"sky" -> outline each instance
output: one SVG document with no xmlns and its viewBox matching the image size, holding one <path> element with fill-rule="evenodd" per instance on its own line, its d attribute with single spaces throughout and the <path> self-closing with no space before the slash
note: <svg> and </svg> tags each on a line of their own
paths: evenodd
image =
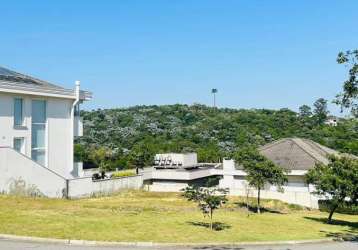
<svg viewBox="0 0 358 250">
<path fill-rule="evenodd" d="M 185 104 L 199 103 L 212 105 L 211 88 L 218 88 L 217 101 L 218 107 L 245 108 L 267 108 L 272 109 L 289 108 L 295 110 L 302 104 L 312 105 L 315 100 L 322 97 L 332 101 L 341 90 L 343 81 L 347 78 L 347 68 L 336 63 L 337 52 L 358 48 L 357 13 L 358 1 L 324 0 L 277 1 L 203 0 L 175 0 L 65 1 L 1 1 L 0 65 L 73 89 L 75 80 L 80 80 L 82 88 L 93 92 L 94 99 L 84 105 L 85 109 L 128 107 L 133 105 L 170 104 L 180 103 Z M 329 108 L 334 115 L 339 113 L 338 106 L 330 103 Z"/>
</svg>

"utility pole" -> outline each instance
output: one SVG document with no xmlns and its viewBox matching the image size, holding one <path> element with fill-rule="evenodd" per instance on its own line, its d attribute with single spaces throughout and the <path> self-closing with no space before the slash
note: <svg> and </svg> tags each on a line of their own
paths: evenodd
<svg viewBox="0 0 358 250">
<path fill-rule="evenodd" d="M 216 108 L 216 93 L 219 91 L 215 88 L 214 87 L 211 91 L 211 92 L 213 95 L 213 107 Z"/>
</svg>

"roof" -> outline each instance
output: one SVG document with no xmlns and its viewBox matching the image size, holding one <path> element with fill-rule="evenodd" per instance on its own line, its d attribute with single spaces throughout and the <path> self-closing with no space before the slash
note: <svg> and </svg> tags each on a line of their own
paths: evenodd
<svg viewBox="0 0 358 250">
<path fill-rule="evenodd" d="M 316 163 L 328 164 L 329 162 L 328 156 L 333 154 L 334 155 L 339 155 L 339 152 L 319 144 L 311 140 L 298 138 L 285 138 L 263 146 L 259 149 L 260 153 L 265 156 L 276 164 L 288 170 L 308 170 L 314 167 Z"/>
<path fill-rule="evenodd" d="M 58 94 L 59 95 L 67 96 L 70 98 L 74 98 L 74 90 L 66 89 L 62 87 L 34 77 L 20 73 L 14 71 L 0 66 L 0 88 L 10 91 L 6 91 L 11 93 L 11 90 L 19 92 L 19 91 L 41 93 L 45 95 L 51 93 L 54 95 Z M 81 99 L 91 99 L 91 92 L 81 91 Z"/>
<path fill-rule="evenodd" d="M 33 77 L 16 72 L 0 66 L 0 81 L 10 82 L 16 84 L 25 84 L 39 86 L 47 88 L 51 88 L 60 89 L 64 90 L 64 88 L 47 82 Z"/>
</svg>

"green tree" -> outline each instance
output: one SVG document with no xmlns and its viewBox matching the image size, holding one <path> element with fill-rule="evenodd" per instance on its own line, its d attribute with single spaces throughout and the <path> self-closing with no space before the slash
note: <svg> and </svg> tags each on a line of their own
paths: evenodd
<svg viewBox="0 0 358 250">
<path fill-rule="evenodd" d="M 353 116 L 358 117 L 358 50 L 352 50 L 354 51 L 340 52 L 338 55 L 337 60 L 338 64 L 342 64 L 349 67 L 348 75 L 348 79 L 343 83 L 343 92 L 338 95 L 335 101 L 337 104 L 341 105 L 342 110 L 345 109 L 350 109 Z"/>
<path fill-rule="evenodd" d="M 261 213 L 260 206 L 260 193 L 263 188 L 267 184 L 275 185 L 279 191 L 282 191 L 282 185 L 287 182 L 287 178 L 284 169 L 276 165 L 258 152 L 255 148 L 248 147 L 241 150 L 235 154 L 235 160 L 239 163 L 243 165 L 244 169 L 247 174 L 246 179 L 249 185 L 257 189 L 257 213 Z"/>
<path fill-rule="evenodd" d="M 90 158 L 96 165 L 102 171 L 110 170 L 108 168 L 108 160 L 110 157 L 110 152 L 107 148 L 103 147 L 99 147 L 91 152 L 90 156 L 89 156 Z"/>
<path fill-rule="evenodd" d="M 319 98 L 314 104 L 314 114 L 317 121 L 317 124 L 322 125 L 325 121 L 326 120 L 329 113 L 327 106 L 327 100 L 323 98 Z"/>
<path fill-rule="evenodd" d="M 75 162 L 83 162 L 87 160 L 88 156 L 84 146 L 80 144 L 75 144 L 74 147 L 74 158 Z"/>
<path fill-rule="evenodd" d="M 201 187 L 193 186 L 188 186 L 183 190 L 184 192 L 183 196 L 189 200 L 190 201 L 192 201 L 197 202 L 200 209 L 204 215 L 204 216 L 208 215 L 210 219 L 210 229 L 213 230 L 213 214 L 215 210 L 220 208 L 227 200 L 226 195 L 228 191 L 226 189 L 210 188 Z"/>
<path fill-rule="evenodd" d="M 199 162 L 211 162 L 216 163 L 220 162 L 223 156 L 223 154 L 218 146 L 212 143 L 209 144 L 199 148 L 197 151 L 198 157 Z"/>
<path fill-rule="evenodd" d="M 299 116 L 302 118 L 307 118 L 311 116 L 312 116 L 312 111 L 310 106 L 306 105 L 303 105 L 299 107 Z"/>
<path fill-rule="evenodd" d="M 150 139 L 145 139 L 145 140 L 134 145 L 133 149 L 131 150 L 130 157 L 131 164 L 136 167 L 140 168 L 144 168 L 145 166 L 149 166 L 153 164 L 153 161 L 155 153 L 157 153 L 157 149 L 155 143 L 155 142 Z"/>
<path fill-rule="evenodd" d="M 356 204 L 358 200 L 358 160 L 347 157 L 341 157 L 331 156 L 329 164 L 318 164 L 306 174 L 307 183 L 315 185 L 316 190 L 312 193 L 323 196 L 330 201 L 330 212 L 328 218 L 328 223 L 332 223 L 332 217 L 337 208 L 343 205 L 348 199 L 350 204 Z"/>
</svg>

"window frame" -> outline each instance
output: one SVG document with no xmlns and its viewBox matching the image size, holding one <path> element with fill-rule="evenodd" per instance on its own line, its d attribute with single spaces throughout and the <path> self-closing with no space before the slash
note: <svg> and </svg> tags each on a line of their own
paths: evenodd
<svg viewBox="0 0 358 250">
<path fill-rule="evenodd" d="M 48 165 L 48 113 L 47 115 L 48 107 L 48 103 L 47 99 L 38 99 L 36 98 L 31 100 L 31 159 L 35 161 L 36 160 L 32 157 L 34 156 L 34 152 L 40 153 L 44 153 L 44 159 L 43 166 L 47 167 Z M 33 147 L 33 143 L 32 142 L 34 134 L 33 133 L 33 126 L 35 125 L 43 125 L 44 127 L 44 147 Z M 35 101 L 40 101 L 44 102 L 44 112 L 45 118 L 44 122 L 33 122 L 33 102 Z M 36 161 L 38 164 L 42 165 L 41 163 Z"/>
<path fill-rule="evenodd" d="M 13 100 L 13 120 L 14 128 L 21 128 L 25 127 L 25 123 L 24 108 L 24 98 L 20 97 L 14 97 Z M 17 100 L 21 100 L 21 123 L 19 124 L 17 124 L 16 113 L 17 115 L 16 108 L 16 101 L 19 101 Z"/>
</svg>

